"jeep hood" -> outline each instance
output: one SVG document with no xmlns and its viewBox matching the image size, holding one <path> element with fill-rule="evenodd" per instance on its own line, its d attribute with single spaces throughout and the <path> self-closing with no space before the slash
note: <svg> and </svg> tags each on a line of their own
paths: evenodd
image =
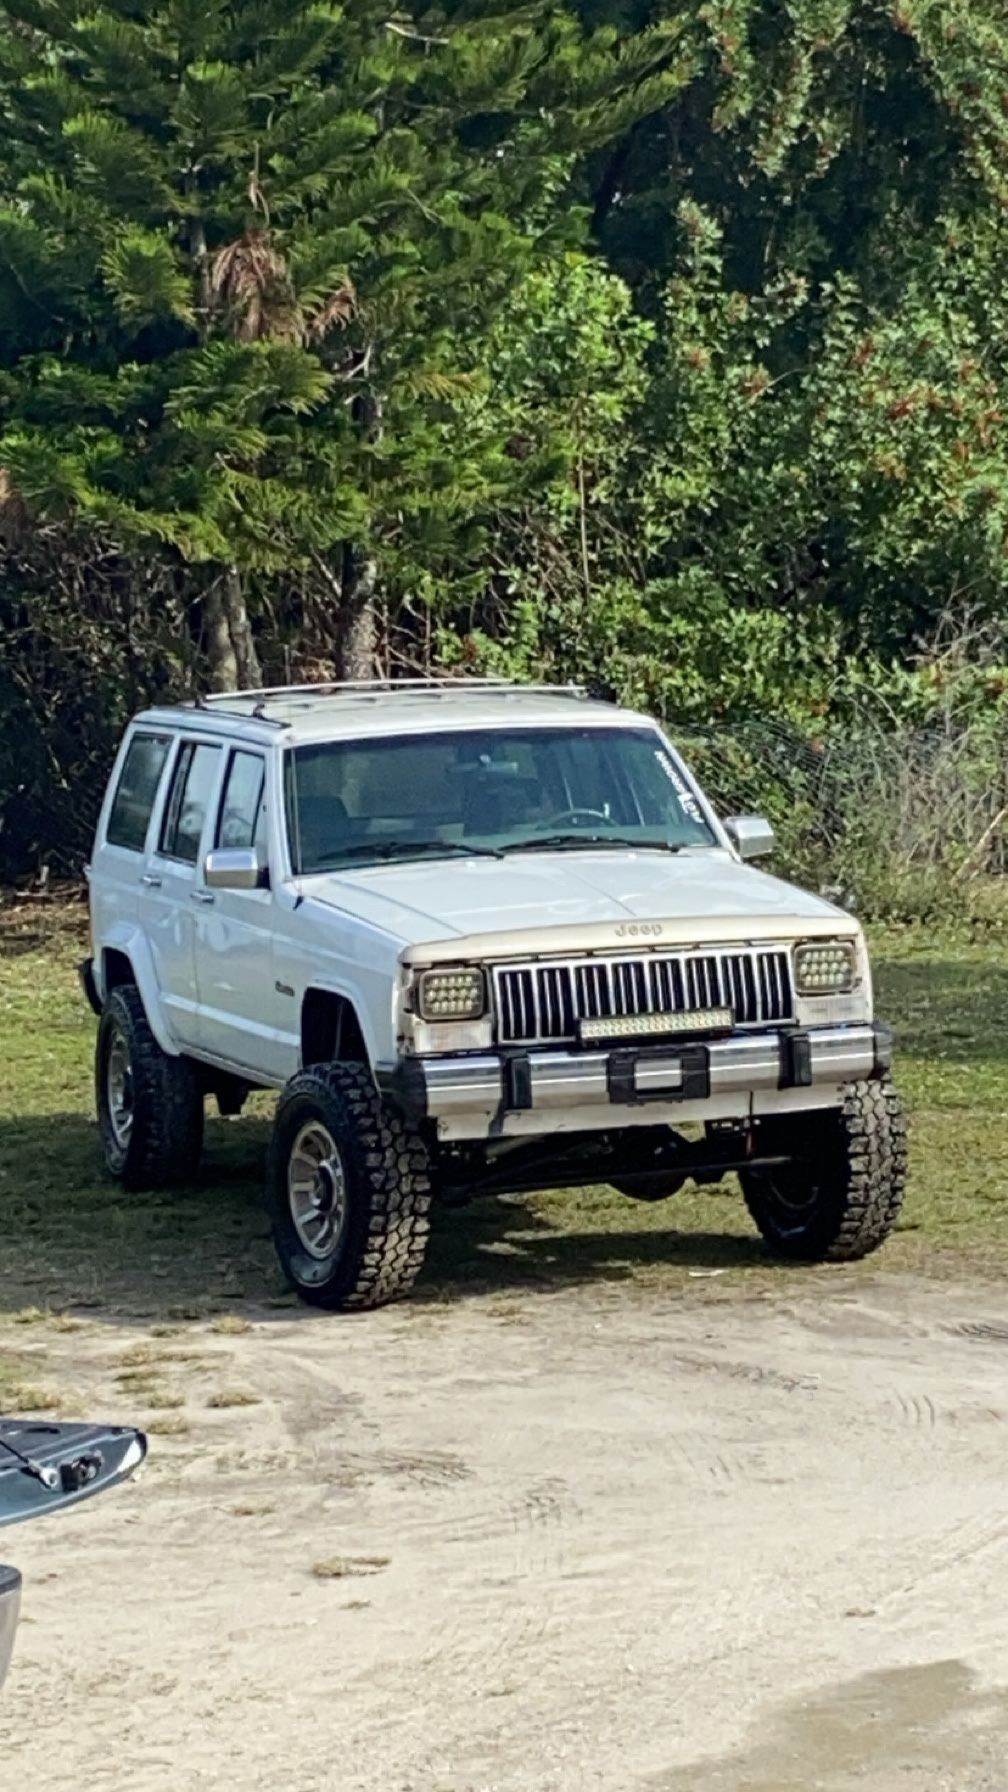
<svg viewBox="0 0 1008 1792">
<path fill-rule="evenodd" d="M 302 880 L 303 895 L 328 907 L 354 914 L 410 947 L 432 945 L 450 948 L 457 942 L 496 954 L 614 948 L 632 940 L 666 943 L 780 938 L 809 933 L 857 934 L 859 928 L 851 916 L 809 893 L 738 862 L 723 848 L 689 850 L 675 856 L 655 851 L 581 850 L 510 854 L 500 860 L 451 858 L 325 873 Z M 429 956 L 444 958 L 452 953 L 442 949 Z"/>
</svg>

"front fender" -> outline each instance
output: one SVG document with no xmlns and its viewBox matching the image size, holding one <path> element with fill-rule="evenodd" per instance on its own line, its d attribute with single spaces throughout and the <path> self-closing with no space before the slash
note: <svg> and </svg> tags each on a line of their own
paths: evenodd
<svg viewBox="0 0 1008 1792">
<path fill-rule="evenodd" d="M 357 1018 L 370 1067 L 389 1060 L 389 1035 L 391 1028 L 385 1030 L 385 1036 L 380 1036 L 364 990 L 360 984 L 323 972 L 313 975 L 302 1000 L 306 1000 L 310 991 L 341 997 Z"/>
<path fill-rule="evenodd" d="M 129 961 L 151 1030 L 159 1047 L 168 1055 L 179 1056 L 179 1049 L 165 1017 L 149 945 L 140 929 L 124 921 L 113 926 L 103 943 L 101 960 L 95 967 L 96 983 L 103 1002 L 108 994 L 106 955 L 112 951 L 120 953 Z"/>
</svg>

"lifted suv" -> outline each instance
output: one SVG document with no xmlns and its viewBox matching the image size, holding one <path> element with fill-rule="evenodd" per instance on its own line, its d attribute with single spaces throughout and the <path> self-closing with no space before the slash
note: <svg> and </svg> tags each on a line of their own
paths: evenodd
<svg viewBox="0 0 1008 1792">
<path fill-rule="evenodd" d="M 128 727 L 101 811 L 90 873 L 93 954 L 82 973 L 99 1021 L 96 1062 L 98 1116 L 107 1168 L 130 1187 L 187 1180 L 197 1173 L 206 1095 L 236 1114 L 251 1087 L 281 1088 L 267 1176 L 275 1243 L 287 1276 L 306 1301 L 328 1307 L 373 1307 L 407 1290 L 423 1263 L 431 1198 L 603 1182 L 646 1201 L 737 1170 L 754 1222 L 777 1253 L 807 1259 L 860 1257 L 885 1239 L 901 1206 L 906 1160 L 903 1110 L 889 1078 L 890 1032 L 876 1021 L 863 932 L 849 915 L 746 864 L 773 845 L 770 827 L 753 816 L 720 821 L 670 742 L 651 719 L 591 700 L 578 690 L 447 679 L 390 685 L 284 688 L 147 711 Z"/>
</svg>

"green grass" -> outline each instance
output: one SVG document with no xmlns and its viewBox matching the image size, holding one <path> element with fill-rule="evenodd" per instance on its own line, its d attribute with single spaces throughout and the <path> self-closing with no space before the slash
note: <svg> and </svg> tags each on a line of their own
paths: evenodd
<svg viewBox="0 0 1008 1792">
<path fill-rule="evenodd" d="M 126 1194 L 101 1176 L 92 1112 L 93 1019 L 77 989 L 74 966 L 81 947 L 72 930 L 56 928 L 43 942 L 0 930 L 0 1011 L 6 1072 L 0 1092 L 0 1320 L 65 1328 L 67 1314 L 144 1318 L 164 1336 L 192 1320 L 211 1320 L 219 1331 L 241 1333 L 248 1309 L 294 1311 L 275 1264 L 260 1197 L 270 1102 L 257 1097 L 257 1112 L 238 1121 L 210 1121 L 203 1183 L 180 1194 Z M 903 1224 L 870 1268 L 948 1274 L 1000 1271 L 1008 1264 L 1008 967 L 1001 942 L 909 932 L 882 934 L 874 941 L 879 1012 L 897 1025 L 898 1076 L 912 1110 L 912 1175 Z M 502 1319 L 518 1317 L 512 1295 L 576 1284 L 643 1283 L 727 1293 L 742 1281 L 755 1290 L 816 1276 L 817 1270 L 785 1270 L 769 1265 L 730 1179 L 722 1188 L 687 1190 L 669 1202 L 650 1205 L 630 1201 L 606 1188 L 483 1201 L 437 1216 L 427 1272 L 415 1298 L 421 1303 L 492 1295 Z M 8 1373 L 15 1386 L 25 1371 L 19 1360 Z M 690 1281 L 705 1270 L 722 1272 L 715 1280 Z"/>
</svg>

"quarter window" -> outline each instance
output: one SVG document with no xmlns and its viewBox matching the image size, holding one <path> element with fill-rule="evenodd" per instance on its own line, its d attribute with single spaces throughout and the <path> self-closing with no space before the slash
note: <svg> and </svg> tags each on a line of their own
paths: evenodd
<svg viewBox="0 0 1008 1792">
<path fill-rule="evenodd" d="M 136 734 L 128 747 L 109 816 L 106 832 L 106 844 L 139 853 L 143 851 L 151 814 L 171 742 L 170 736 Z"/>
<path fill-rule="evenodd" d="M 160 851 L 165 855 L 195 864 L 197 860 L 207 812 L 217 779 L 220 760 L 220 747 L 201 743 L 187 743 L 181 750 L 175 770 L 161 834 Z"/>
</svg>

